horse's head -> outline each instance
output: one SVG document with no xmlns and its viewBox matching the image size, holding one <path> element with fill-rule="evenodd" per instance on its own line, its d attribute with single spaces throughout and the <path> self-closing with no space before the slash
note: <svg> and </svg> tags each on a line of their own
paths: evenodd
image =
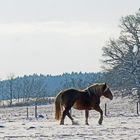
<svg viewBox="0 0 140 140">
<path fill-rule="evenodd" d="M 107 85 L 106 84 L 105 82 L 103 85 L 103 90 L 102 95 L 105 97 L 110 99 L 111 101 L 113 99 L 113 95 L 111 91 Z"/>
<path fill-rule="evenodd" d="M 88 86 L 88 90 L 93 94 L 96 94 L 100 96 L 103 96 L 110 99 L 111 101 L 113 99 L 113 95 L 106 83 L 97 83 L 99 84 L 95 84 L 89 87 Z"/>
</svg>

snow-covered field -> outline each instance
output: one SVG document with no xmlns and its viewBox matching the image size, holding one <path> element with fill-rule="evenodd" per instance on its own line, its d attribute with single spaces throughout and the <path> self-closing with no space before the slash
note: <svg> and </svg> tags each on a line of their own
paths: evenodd
<svg viewBox="0 0 140 140">
<path fill-rule="evenodd" d="M 98 125 L 99 114 L 94 111 L 90 111 L 89 126 L 84 124 L 84 111 L 72 110 L 72 114 L 76 121 L 78 121 L 78 125 L 72 125 L 68 118 L 65 119 L 65 125 L 59 125 L 59 122 L 54 120 L 54 105 L 38 106 L 38 115 L 43 115 L 44 118 L 35 119 L 34 114 L 34 107 L 29 107 L 29 119 L 26 118 L 26 107 L 22 107 L 2 108 L 0 110 L 0 139 L 9 140 L 9 139 L 16 140 L 14 139 L 23 140 L 30 140 L 34 139 L 41 140 L 93 140 L 110 140 L 108 139 L 115 140 L 140 140 L 140 116 L 137 115 L 136 110 L 136 101 L 130 98 L 117 98 L 112 101 L 109 101 L 107 105 L 108 105 L 108 116 L 104 118 L 103 125 Z M 102 107 L 104 111 L 104 103 L 106 100 L 102 99 Z"/>
</svg>

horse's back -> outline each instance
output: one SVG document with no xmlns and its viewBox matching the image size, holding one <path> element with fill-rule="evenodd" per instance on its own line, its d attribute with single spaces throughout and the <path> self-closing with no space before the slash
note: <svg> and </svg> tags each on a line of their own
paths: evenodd
<svg viewBox="0 0 140 140">
<path fill-rule="evenodd" d="M 78 97 L 79 91 L 75 89 L 67 89 L 63 91 L 62 92 L 62 98 L 70 98 L 70 99 Z"/>
</svg>

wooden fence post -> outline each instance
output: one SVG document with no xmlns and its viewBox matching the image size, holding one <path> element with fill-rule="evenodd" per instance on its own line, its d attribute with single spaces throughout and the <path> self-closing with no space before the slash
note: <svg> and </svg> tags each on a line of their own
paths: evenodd
<svg viewBox="0 0 140 140">
<path fill-rule="evenodd" d="M 107 103 L 105 103 L 105 116 L 107 116 Z"/>
<path fill-rule="evenodd" d="M 137 103 L 137 115 L 139 115 L 139 100 Z"/>
<path fill-rule="evenodd" d="M 27 120 L 29 118 L 28 107 L 27 105 Z"/>
<path fill-rule="evenodd" d="M 35 105 L 35 118 L 37 118 L 37 105 Z"/>
</svg>

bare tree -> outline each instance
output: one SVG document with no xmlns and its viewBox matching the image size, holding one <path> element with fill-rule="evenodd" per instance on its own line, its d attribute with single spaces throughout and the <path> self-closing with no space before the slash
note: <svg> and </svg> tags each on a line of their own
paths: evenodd
<svg viewBox="0 0 140 140">
<path fill-rule="evenodd" d="M 27 103 L 29 100 L 32 94 L 32 92 L 34 84 L 34 79 L 26 76 L 24 76 L 23 83 L 23 102 Z"/>
<path fill-rule="evenodd" d="M 47 85 L 46 84 L 41 78 L 37 77 L 35 78 L 34 79 L 34 84 L 33 89 L 33 93 L 36 99 L 35 102 L 35 104 L 37 104 L 39 100 L 40 99 L 45 97 L 47 92 Z"/>
<path fill-rule="evenodd" d="M 16 98 L 19 104 L 20 100 L 20 99 L 22 95 L 23 91 L 23 83 L 18 79 L 14 82 L 16 82 L 15 85 L 16 83 L 15 89 L 15 93 L 16 93 L 14 97 L 15 97 L 15 100 Z"/>
<path fill-rule="evenodd" d="M 104 64 L 104 69 L 111 71 L 109 70 L 115 70 L 119 73 L 124 73 L 121 75 L 129 77 L 130 76 L 134 78 L 135 82 L 139 92 L 140 92 L 140 51 L 140 10 L 134 15 L 129 15 L 125 17 L 122 17 L 120 22 L 121 22 L 120 26 L 121 30 L 120 36 L 118 39 L 114 40 L 115 39 L 110 39 L 107 45 L 108 46 L 103 47 L 103 55 L 104 59 L 103 61 L 105 65 Z"/>
<path fill-rule="evenodd" d="M 24 94 L 23 99 L 25 103 L 29 103 L 27 102 L 31 99 L 29 98 L 36 98 L 35 103 L 36 105 L 38 101 L 41 97 L 44 98 L 47 91 L 47 87 L 43 80 L 41 79 L 39 79 L 41 78 L 37 76 L 29 77 L 25 76 L 23 82 L 23 92 Z"/>
<path fill-rule="evenodd" d="M 14 74 L 10 74 L 8 77 L 9 81 L 9 98 L 10 102 L 9 105 L 12 106 L 13 98 L 14 84 L 14 76 L 15 78 Z"/>
</svg>

